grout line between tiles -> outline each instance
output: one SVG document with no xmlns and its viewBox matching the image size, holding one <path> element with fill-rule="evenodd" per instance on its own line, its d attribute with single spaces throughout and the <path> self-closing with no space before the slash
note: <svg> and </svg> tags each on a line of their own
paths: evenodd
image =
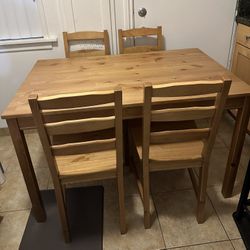
<svg viewBox="0 0 250 250">
<path fill-rule="evenodd" d="M 162 229 L 162 228 L 159 217 L 156 205 L 154 200 L 153 195 L 151 195 L 152 201 L 155 209 L 156 217 L 158 221 L 161 233 L 161 234 L 163 241 L 165 249 L 167 249 L 166 246 L 166 244 Z"/>
<path fill-rule="evenodd" d="M 155 202 L 153 196 L 153 195 L 157 193 L 155 193 L 151 195 L 155 209 L 157 217 L 159 222 L 160 228 L 166 249 L 173 249 L 185 247 L 190 246 L 203 245 L 213 243 L 222 242 L 231 241 L 226 231 L 223 224 L 222 223 L 214 206 L 208 194 L 207 195 L 210 202 L 221 225 L 223 229 L 224 230 L 227 237 L 227 240 L 215 241 L 208 242 L 204 243 L 188 245 L 179 246 L 175 247 L 168 248 L 166 247 L 166 243 L 164 238 L 161 225 L 158 214 L 157 208 L 155 204 Z M 156 194 L 161 194 L 166 193 L 179 191 L 188 190 L 190 191 L 194 189 L 191 188 L 189 189 L 176 190 L 161 192 L 160 192 Z M 230 242 L 231 246 L 233 244 Z"/>
<path fill-rule="evenodd" d="M 218 132 L 217 135 L 220 139 L 222 143 L 223 143 L 225 148 L 229 150 L 230 150 L 230 145 L 226 145 L 228 144 L 226 142 L 220 134 L 220 132 Z M 230 144 L 231 144 L 232 139 L 231 137 Z"/>
<path fill-rule="evenodd" d="M 187 245 L 179 246 L 175 247 L 167 248 L 169 250 L 181 248 L 187 247 L 198 246 L 206 245 L 215 243 L 230 242 L 230 240 L 223 240 L 219 241 L 213 241 L 204 243 L 196 244 Z"/>
<path fill-rule="evenodd" d="M 18 209 L 10 210 L 6 210 L 0 211 L 0 214 L 7 213 L 17 212 L 26 211 L 31 211 L 31 208 L 24 208 L 22 209 Z"/>
<path fill-rule="evenodd" d="M 191 188 L 185 188 L 181 189 L 176 189 L 163 191 L 153 192 L 150 193 L 153 195 L 162 194 L 176 192 L 181 191 L 185 191 L 194 190 Z"/>
<path fill-rule="evenodd" d="M 231 240 L 230 241 L 230 242 L 234 250 L 236 250 L 236 249 L 233 244 Z"/>
<path fill-rule="evenodd" d="M 211 198 L 210 197 L 208 193 L 207 192 L 207 196 L 212 206 L 219 221 L 222 226 L 223 230 L 224 228 L 225 233 L 228 238 L 229 241 L 230 239 L 230 238 L 223 224 L 217 211 L 213 203 Z"/>
</svg>

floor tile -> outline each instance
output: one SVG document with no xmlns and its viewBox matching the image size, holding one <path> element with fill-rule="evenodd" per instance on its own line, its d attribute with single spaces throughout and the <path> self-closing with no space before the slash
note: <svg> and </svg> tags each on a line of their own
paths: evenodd
<svg viewBox="0 0 250 250">
<path fill-rule="evenodd" d="M 39 168 L 48 167 L 47 161 L 45 157 L 45 156 L 40 139 L 38 134 L 35 130 L 34 132 L 28 133 L 25 135 L 27 143 L 32 161 L 33 165 L 35 168 Z"/>
<path fill-rule="evenodd" d="M 12 148 L 14 147 L 10 136 L 8 135 L 3 135 L 1 136 L 0 145 L 0 149 L 8 149 L 12 147 Z"/>
<path fill-rule="evenodd" d="M 250 143 L 250 135 L 248 133 L 247 136 L 245 138 L 245 142 L 249 147 Z"/>
<path fill-rule="evenodd" d="M 162 171 L 158 172 L 154 172 L 150 173 L 150 177 L 151 191 L 153 193 L 157 193 L 169 191 L 179 190 L 186 189 L 190 189 L 192 188 L 192 184 L 187 170 L 186 169 L 182 169 L 180 170 Z"/>
<path fill-rule="evenodd" d="M 225 232 L 216 214 L 209 201 L 207 202 L 206 207 L 206 214 L 207 220 L 202 224 L 198 224 L 196 220 L 196 199 L 193 190 L 184 190 L 178 191 L 165 193 L 153 194 L 153 197 L 158 215 L 164 238 L 165 242 L 167 248 L 175 247 L 179 247 L 189 245 L 207 243 L 215 241 L 228 240 Z"/>
<path fill-rule="evenodd" d="M 228 149 L 224 147 L 225 148 L 214 148 L 211 155 L 210 160 L 209 169 L 208 186 L 222 185 L 224 177 L 227 162 L 229 150 Z M 242 184 L 242 180 L 245 174 L 245 172 L 240 166 L 238 172 L 237 177 L 235 183 L 235 189 L 237 189 L 241 188 Z"/>
<path fill-rule="evenodd" d="M 138 195 L 139 194 L 137 186 L 136 181 L 134 174 L 130 171 L 128 166 L 125 166 L 124 169 L 124 184 L 125 194 L 126 196 L 130 195 L 134 195 L 134 194 Z M 117 192 L 117 180 L 115 179 L 111 179 L 109 180 L 105 180 L 101 181 L 102 186 L 103 185 L 105 193 L 107 194 L 107 196 L 111 195 Z"/>
<path fill-rule="evenodd" d="M 188 246 L 179 248 L 174 248 L 174 250 L 223 250 L 221 249 L 228 250 L 232 250 L 234 249 L 231 242 L 229 241 L 223 241 L 221 242 L 217 242 L 205 244 L 192 246 Z"/>
<path fill-rule="evenodd" d="M 0 145 L 0 160 L 4 168 L 7 172 L 19 170 L 20 168 L 19 164 L 14 147 L 11 140 L 10 136 L 1 136 Z M 48 165 L 40 141 L 38 134 L 35 132 L 31 132 L 26 134 L 25 135 L 26 139 L 31 158 L 34 168 L 44 168 L 48 167 Z"/>
<path fill-rule="evenodd" d="M 246 248 L 242 239 L 236 239 L 238 240 L 233 240 L 231 241 L 233 245 L 235 250 L 246 250 Z"/>
<path fill-rule="evenodd" d="M 21 171 L 14 171 L 10 172 L 6 172 L 5 174 L 6 180 L 4 184 L 0 186 L 0 210 L 1 212 L 6 211 L 10 211 L 24 209 L 28 209 L 32 206 L 31 205 L 27 189 L 22 175 Z M 40 189 L 47 189 L 49 174 L 49 173 L 48 169 L 43 168 L 45 169 L 36 169 L 36 174 L 38 181 Z"/>
<path fill-rule="evenodd" d="M 249 144 L 245 141 L 243 149 L 242 148 L 242 153 L 240 162 L 241 166 L 245 169 L 247 169 L 248 164 L 250 159 L 250 144 Z M 250 137 L 249 135 L 248 137 Z"/>
<path fill-rule="evenodd" d="M 20 242 L 27 222 L 30 211 L 28 210 L 24 210 L 22 211 L 10 212 L 0 213 L 1 216 L 3 216 L 3 219 L 0 225 L 0 249 L 3 250 L 17 250 L 19 247 Z"/>
<path fill-rule="evenodd" d="M 0 128 L 0 136 L 4 136 L 9 135 L 9 130 L 6 126 L 5 128 Z"/>
<path fill-rule="evenodd" d="M 0 162 L 1 162 L 4 169 L 6 171 L 10 169 L 16 169 L 20 166 L 19 165 L 14 149 L 10 136 L 1 136 L 0 139 Z"/>
<path fill-rule="evenodd" d="M 233 118 L 227 113 L 229 112 L 225 112 L 222 119 L 220 123 L 219 132 L 218 130 L 218 135 L 229 149 L 230 146 L 233 132 L 235 122 Z"/>
<path fill-rule="evenodd" d="M 236 210 L 239 199 L 239 195 L 234 196 L 230 198 L 225 199 L 221 193 L 221 187 L 209 187 L 207 191 L 212 203 L 218 215 L 223 226 L 227 233 L 229 238 L 232 239 L 239 238 L 240 234 L 236 225 L 232 217 L 232 213 Z"/>
<path fill-rule="evenodd" d="M 211 155 L 210 159 L 209 170 L 208 185 L 210 186 L 217 185 L 221 185 L 223 181 L 226 167 L 228 157 L 228 153 L 229 153 L 228 149 L 224 147 L 225 148 L 214 148 Z"/>
<path fill-rule="evenodd" d="M 105 196 L 104 207 L 105 205 L 104 214 L 104 235 L 103 242 L 105 250 L 147 250 L 162 249 L 165 247 L 160 228 L 157 218 L 153 221 L 153 224 L 150 229 L 144 229 L 143 220 L 143 208 L 141 200 L 138 195 L 126 196 L 126 209 L 127 213 L 126 220 L 127 218 L 128 231 L 125 235 L 121 235 L 119 229 L 119 217 L 118 200 L 113 197 Z M 152 203 L 151 205 L 152 211 L 154 211 Z"/>
</svg>

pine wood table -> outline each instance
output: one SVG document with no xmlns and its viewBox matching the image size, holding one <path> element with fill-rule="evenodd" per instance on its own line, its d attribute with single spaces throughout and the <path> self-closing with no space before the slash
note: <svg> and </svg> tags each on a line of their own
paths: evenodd
<svg viewBox="0 0 250 250">
<path fill-rule="evenodd" d="M 237 117 L 234 130 L 228 159 L 225 174 L 222 191 L 224 197 L 231 197 L 241 154 L 250 113 L 250 86 L 246 84 L 206 55 L 198 49 L 185 49 L 183 50 L 163 51 L 121 55 L 92 57 L 68 59 L 60 59 L 40 60 L 36 63 L 24 82 L 2 114 L 2 118 L 6 119 L 12 139 L 27 187 L 32 203 L 32 211 L 37 221 L 46 221 L 46 215 L 40 193 L 27 145 L 23 131 L 34 127 L 30 109 L 28 103 L 28 97 L 32 94 L 37 94 L 41 96 L 78 92 L 109 89 L 119 86 L 123 89 L 123 113 L 124 119 L 136 118 L 142 116 L 143 90 L 143 84 L 148 83 L 155 84 L 182 81 L 212 79 L 217 79 L 223 76 L 233 79 L 228 99 L 227 98 L 226 109 L 238 109 Z M 184 102 L 199 102 L 199 98 L 184 100 Z M 211 97 L 207 96 L 207 102 L 211 102 Z M 157 103 L 164 106 L 164 102 Z M 77 113 L 71 115 L 77 116 Z"/>
</svg>

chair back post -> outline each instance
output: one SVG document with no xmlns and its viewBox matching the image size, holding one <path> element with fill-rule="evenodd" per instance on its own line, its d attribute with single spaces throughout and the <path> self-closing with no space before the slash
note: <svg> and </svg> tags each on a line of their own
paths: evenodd
<svg viewBox="0 0 250 250">
<path fill-rule="evenodd" d="M 53 155 L 52 155 L 50 139 L 49 138 L 44 125 L 44 120 L 42 115 L 40 109 L 38 101 L 38 95 L 33 95 L 28 98 L 29 103 L 32 113 L 34 121 L 35 124 L 38 131 L 38 132 L 45 154 L 50 170 L 53 179 L 53 183 L 58 182 L 56 176 L 58 175 L 58 171 L 57 166 L 55 163 Z"/>
<path fill-rule="evenodd" d="M 124 54 L 124 44 L 122 30 L 123 29 L 119 29 L 118 31 L 119 45 L 119 52 L 120 54 Z"/>
<path fill-rule="evenodd" d="M 214 105 L 216 109 L 215 113 L 213 117 L 210 121 L 211 132 L 210 133 L 207 144 L 204 146 L 202 154 L 204 158 L 204 162 L 210 161 L 209 160 L 216 137 L 220 123 L 221 118 L 224 110 L 224 105 L 225 107 L 227 97 L 229 92 L 232 80 L 225 77 L 223 77 L 223 86 L 221 92 L 218 93 L 215 100 L 215 104 Z"/>
<path fill-rule="evenodd" d="M 118 90 L 115 90 L 114 95 L 115 111 L 114 109 L 115 117 L 115 128 L 116 146 L 116 150 L 117 164 L 118 172 L 122 171 L 123 169 L 123 130 L 122 111 L 122 92 L 119 88 Z"/>
<path fill-rule="evenodd" d="M 144 88 L 144 97 L 143 116 L 143 128 L 142 147 L 142 161 L 144 178 L 148 178 L 147 172 L 149 172 L 149 153 L 150 139 L 151 119 L 151 108 L 152 90 L 152 86 L 148 85 L 147 84 Z"/>
<path fill-rule="evenodd" d="M 70 57 L 69 50 L 68 36 L 67 35 L 68 33 L 67 32 L 63 32 L 64 47 L 65 53 L 65 57 L 68 58 Z"/>
<path fill-rule="evenodd" d="M 163 50 L 163 41 L 162 28 L 163 27 L 159 26 L 157 28 L 157 46 L 158 50 Z"/>
<path fill-rule="evenodd" d="M 105 55 L 110 55 L 111 54 L 110 51 L 110 44 L 108 32 L 107 30 L 104 30 L 104 43 Z"/>
</svg>

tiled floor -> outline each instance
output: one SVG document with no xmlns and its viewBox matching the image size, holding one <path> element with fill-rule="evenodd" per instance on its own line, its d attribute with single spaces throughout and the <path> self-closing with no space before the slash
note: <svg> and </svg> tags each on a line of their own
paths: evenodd
<svg viewBox="0 0 250 250">
<path fill-rule="evenodd" d="M 221 185 L 223 178 L 233 124 L 232 119 L 226 114 L 221 125 L 211 159 L 211 164 L 208 187 L 208 200 L 206 208 L 207 219 L 205 223 L 200 225 L 196 223 L 195 213 L 196 203 L 194 194 L 188 174 L 182 170 L 151 174 L 152 192 L 151 208 L 154 220 L 151 229 L 145 230 L 143 226 L 143 209 L 133 176 L 128 169 L 125 169 L 126 175 L 126 200 L 128 231 L 127 235 L 120 235 L 119 231 L 117 199 L 115 182 L 111 180 L 100 183 L 105 187 L 104 208 L 104 249 L 108 250 L 127 249 L 136 250 L 151 249 L 179 249 L 183 250 L 214 249 L 245 249 L 243 242 L 231 216 L 236 207 L 238 200 L 246 165 L 249 159 L 250 151 L 250 136 L 246 139 L 233 197 L 229 199 L 224 199 L 221 194 Z M 30 202 L 10 137 L 6 135 L 0 135 L 0 160 L 5 168 L 6 181 L 0 188 L 0 215 L 4 217 L 0 227 L 0 250 L 14 250 L 18 248 L 29 213 Z M 26 135 L 35 170 L 41 189 L 53 188 L 47 165 L 41 147 L 38 136 L 34 131 Z"/>
</svg>

